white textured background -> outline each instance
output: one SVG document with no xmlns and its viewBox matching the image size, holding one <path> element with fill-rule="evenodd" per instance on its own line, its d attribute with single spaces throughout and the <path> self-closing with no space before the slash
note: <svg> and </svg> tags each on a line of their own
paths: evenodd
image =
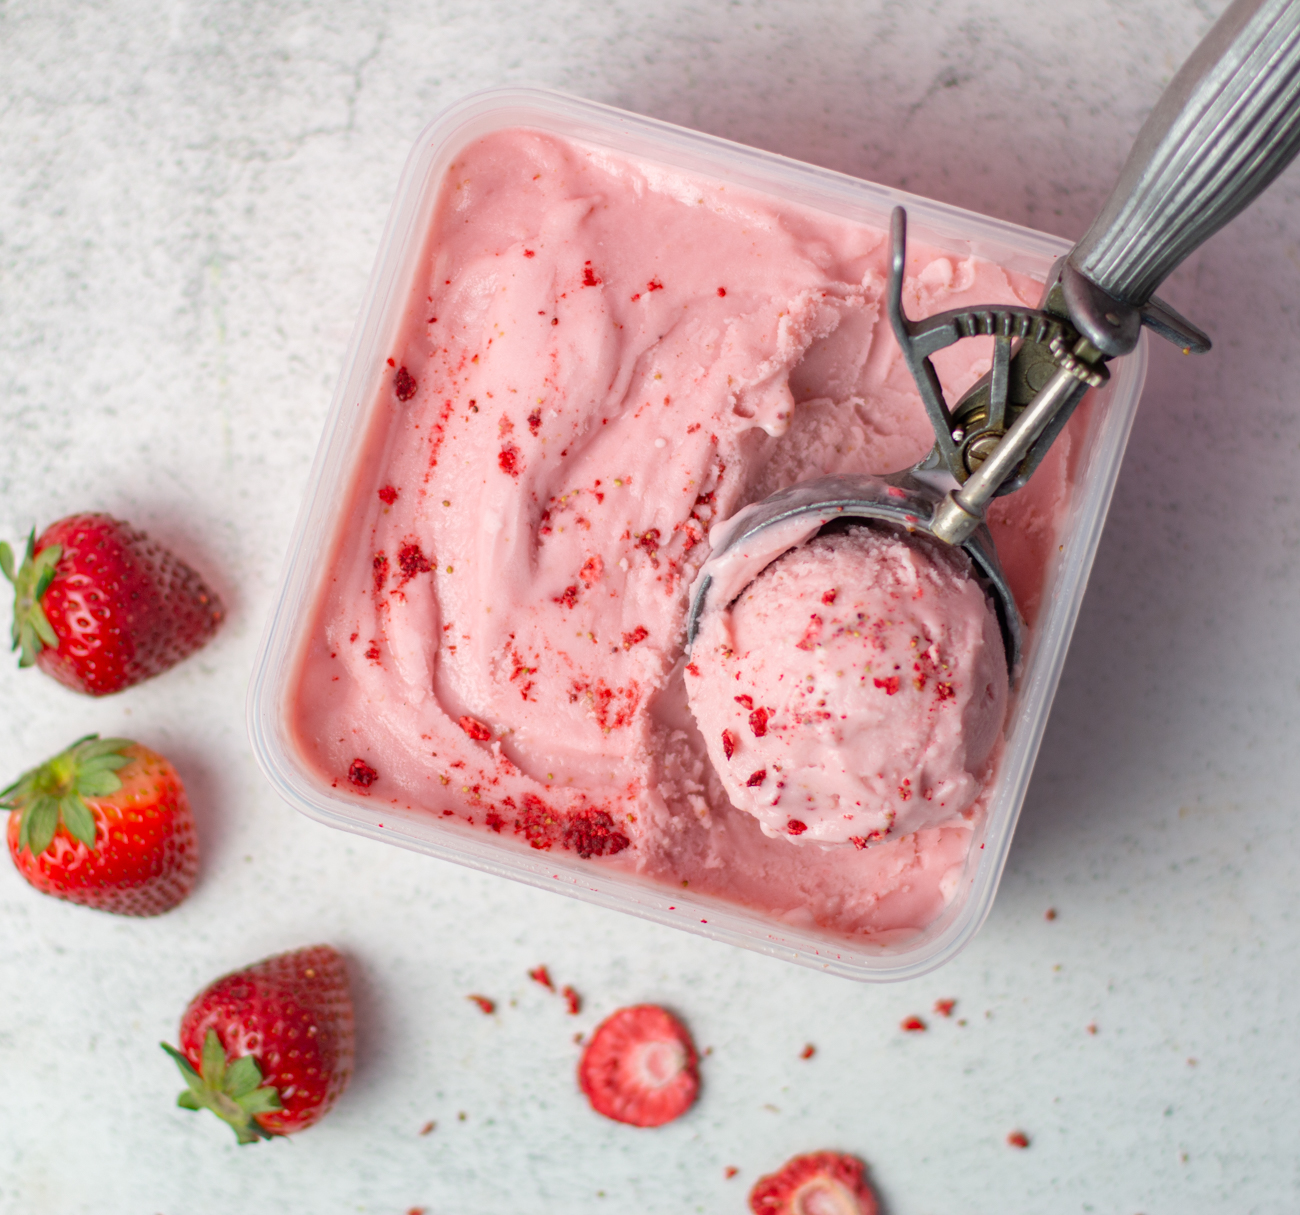
<svg viewBox="0 0 1300 1215">
<path fill-rule="evenodd" d="M 0 533 L 13 541 L 73 509 L 108 509 L 170 543 L 211 576 L 232 610 L 216 643 L 164 678 L 100 703 L 0 662 L 0 776 L 4 781 L 88 730 L 132 734 L 172 756 L 191 790 L 206 858 L 198 891 L 180 910 L 152 922 L 119 921 L 37 895 L 0 864 L 0 1211 L 25 1215 L 192 1215 L 253 1209 L 443 1215 L 741 1213 L 749 1184 L 795 1152 L 836 1146 L 867 1158 L 890 1215 L 984 1212 L 1293 1212 L 1300 1208 L 1300 746 L 1300 508 L 1294 476 L 1300 454 L 1300 169 L 1187 263 L 1165 293 L 1216 338 L 1215 352 L 1195 361 L 1160 345 L 1007 874 L 989 922 L 965 954 L 939 973 L 901 986 L 861 987 L 318 827 L 281 804 L 255 769 L 242 720 L 246 680 L 339 365 L 408 145 L 441 106 L 488 84 L 538 82 L 1072 237 L 1082 234 L 1161 87 L 1223 6 L 1220 0 L 658 0 L 657 4 L 506 0 L 136 3 L 0 0 Z M 159 1049 L 193 991 L 235 965 L 319 938 L 348 951 L 358 1003 L 361 1054 L 353 1086 L 325 1123 L 293 1140 L 241 1148 L 218 1122 L 174 1108 L 180 1078 Z M 703 1097 L 691 1115 L 658 1132 L 600 1121 L 575 1092 L 573 1035 L 624 1002 L 670 1003 L 709 1048 Z M 587 997 L 577 1019 L 524 975 L 539 961 Z M 964 1026 L 927 1015 L 937 997 L 956 997 Z M 501 1001 L 491 1018 L 464 999 L 473 990 Z M 926 1014 L 929 1033 L 902 1034 L 900 1018 Z M 1005 1145 L 1014 1127 L 1033 1137 L 1027 1152 Z"/>
</svg>

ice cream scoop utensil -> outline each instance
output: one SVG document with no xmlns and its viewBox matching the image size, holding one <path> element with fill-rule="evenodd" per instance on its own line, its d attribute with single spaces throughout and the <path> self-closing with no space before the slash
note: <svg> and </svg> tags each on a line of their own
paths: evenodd
<svg viewBox="0 0 1300 1215">
<path fill-rule="evenodd" d="M 1002 306 L 958 310 L 913 322 L 902 306 L 907 220 L 901 207 L 893 214 L 891 271 L 887 301 L 891 323 L 935 431 L 936 445 L 920 465 L 891 475 L 821 478 L 783 490 L 721 525 L 693 590 L 686 637 L 693 642 L 702 612 L 739 594 L 738 570 L 755 574 L 833 518 L 848 516 L 881 521 L 923 531 L 966 551 L 995 602 L 1012 668 L 1019 658 L 1020 618 L 983 521 L 990 500 L 1024 485 L 1088 388 L 1106 382 L 1106 361 L 1133 350 L 1143 324 L 1192 353 L 1208 351 L 1210 338 L 1153 295 L 1156 288 L 1185 257 L 1259 195 L 1300 150 L 1300 0 L 1235 0 L 1189 57 L 1143 126 L 1112 194 L 1085 236 L 1051 271 L 1039 309 Z M 993 336 L 993 368 L 950 410 L 929 356 L 964 337 Z"/>
<path fill-rule="evenodd" d="M 1295 0 L 1235 0 L 1184 63 L 1144 124 L 1111 195 L 1086 234 L 1053 270 L 1045 290 L 1041 308 L 1070 321 L 1080 338 L 1067 351 L 1057 342 L 1059 371 L 1002 435 L 993 421 L 997 368 L 959 402 L 952 419 L 961 431 L 965 470 L 950 469 L 962 484 L 937 508 L 930 531 L 948 543 L 958 543 L 981 522 L 991 498 L 1022 486 L 1104 362 L 1133 350 L 1143 324 L 1192 353 L 1208 352 L 1211 339 L 1153 294 L 1162 281 L 1195 249 L 1257 197 L 1300 151 L 1300 4 Z M 901 314 L 901 303 L 890 311 L 896 333 L 911 324 Z M 977 417 L 984 423 L 977 431 L 963 421 Z M 1014 361 L 1031 357 L 1023 344 Z M 980 397 L 987 397 L 991 406 L 980 410 Z"/>
</svg>

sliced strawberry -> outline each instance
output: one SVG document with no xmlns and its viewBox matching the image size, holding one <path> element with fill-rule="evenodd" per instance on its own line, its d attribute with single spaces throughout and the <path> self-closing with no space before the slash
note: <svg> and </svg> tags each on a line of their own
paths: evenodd
<svg viewBox="0 0 1300 1215">
<path fill-rule="evenodd" d="M 692 1106 L 698 1093 L 697 1053 L 687 1029 L 665 1009 L 650 1004 L 619 1009 L 596 1029 L 581 1059 L 578 1076 L 580 1086 L 595 1111 L 611 1119 L 640 1127 L 659 1126 L 678 1118 Z"/>
<path fill-rule="evenodd" d="M 749 1194 L 749 1206 L 754 1215 L 877 1215 L 877 1201 L 867 1182 L 865 1164 L 854 1156 L 825 1151 L 793 1157 L 776 1173 L 759 1179 Z"/>
<path fill-rule="evenodd" d="M 184 899 L 194 884 L 199 859 L 193 816 L 179 775 L 164 757 L 127 739 L 100 739 L 92 734 L 23 776 L 0 794 L 0 806 L 11 807 L 7 828 L 8 849 L 20 873 L 34 888 L 62 899 L 117 914 L 145 916 L 166 912 Z"/>
<path fill-rule="evenodd" d="M 216 981 L 192 1000 L 180 1023 L 180 1050 L 161 1044 L 178 1065 L 188 1085 L 177 1103 L 190 1110 L 210 1109 L 233 1128 L 240 1144 L 306 1129 L 325 1115 L 341 1094 L 352 1072 L 354 1049 L 354 1015 L 343 958 L 332 946 L 320 945 L 274 956 Z"/>
<path fill-rule="evenodd" d="M 35 665 L 73 690 L 99 696 L 113 693 L 165 671 L 209 641 L 224 616 L 220 600 L 192 568 L 130 525 L 102 514 L 81 514 L 57 521 L 39 537 L 30 535 L 23 564 L 16 570 L 10 545 L 0 542 L 0 569 L 16 588 L 12 647 L 20 651 L 20 666 Z"/>
</svg>

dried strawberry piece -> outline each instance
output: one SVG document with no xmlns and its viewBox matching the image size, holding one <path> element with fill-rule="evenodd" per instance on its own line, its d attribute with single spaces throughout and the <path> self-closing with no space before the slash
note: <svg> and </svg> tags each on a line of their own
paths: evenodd
<svg viewBox="0 0 1300 1215">
<path fill-rule="evenodd" d="M 405 402 L 410 400 L 415 396 L 418 387 L 417 382 L 405 365 L 398 369 L 394 378 L 394 391 L 398 401 Z"/>
<path fill-rule="evenodd" d="M 472 739 L 476 741 L 487 741 L 491 739 L 492 735 L 490 727 L 472 716 L 465 715 L 459 718 L 458 723 L 463 731 Z"/>
<path fill-rule="evenodd" d="M 737 741 L 737 737 L 731 730 L 723 730 L 721 736 L 723 748 L 726 759 L 730 760 L 735 752 Z"/>
<path fill-rule="evenodd" d="M 749 1194 L 749 1206 L 754 1215 L 876 1215 L 878 1209 L 876 1199 L 866 1180 L 866 1168 L 862 1161 L 846 1154 L 825 1151 L 793 1157 L 777 1173 L 760 1178 Z"/>
<path fill-rule="evenodd" d="M 358 757 L 353 760 L 348 773 L 348 779 L 354 785 L 365 788 L 370 786 L 378 777 L 377 771 L 362 759 Z"/>
<path fill-rule="evenodd" d="M 694 1104 L 698 1091 L 697 1053 L 688 1031 L 670 1012 L 656 1005 L 639 1005 L 617 1010 L 597 1028 L 584 1052 L 578 1071 L 579 1084 L 595 1111 L 615 1121 L 641 1127 L 661 1126 L 681 1116 Z"/>
<path fill-rule="evenodd" d="M 588 859 L 594 856 L 614 855 L 628 847 L 631 842 L 627 836 L 616 829 L 614 821 L 610 814 L 604 810 L 585 809 L 574 813 L 565 824 L 563 842 L 565 847 L 578 853 L 581 858 Z"/>
</svg>

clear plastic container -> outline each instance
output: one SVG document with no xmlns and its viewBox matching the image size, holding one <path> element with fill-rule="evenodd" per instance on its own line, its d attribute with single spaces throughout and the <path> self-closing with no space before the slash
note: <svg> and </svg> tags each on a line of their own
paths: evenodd
<svg viewBox="0 0 1300 1215">
<path fill-rule="evenodd" d="M 493 130 L 527 126 L 670 166 L 886 230 L 892 207 L 906 205 L 911 239 L 959 257 L 975 256 L 1041 280 L 1068 245 L 1055 237 L 604 106 L 542 90 L 511 88 L 478 93 L 449 108 L 423 132 L 408 160 L 305 494 L 275 607 L 270 616 L 249 689 L 249 728 L 256 756 L 269 779 L 288 802 L 320 822 L 846 977 L 874 981 L 910 978 L 940 966 L 969 942 L 991 908 L 1056 688 L 1136 408 L 1145 372 L 1146 344 L 1112 367 L 1112 379 L 1091 405 L 1059 551 L 1046 577 L 1041 612 L 1028 646 L 990 802 L 967 858 L 961 884 L 936 922 L 904 940 L 872 941 L 799 928 L 738 905 L 702 898 L 564 852 L 534 852 L 521 842 L 423 812 L 353 797 L 324 781 L 298 754 L 287 722 L 292 670 L 315 581 L 339 524 L 338 512 L 368 420 L 367 408 L 405 306 L 442 177 L 462 147 Z"/>
</svg>

